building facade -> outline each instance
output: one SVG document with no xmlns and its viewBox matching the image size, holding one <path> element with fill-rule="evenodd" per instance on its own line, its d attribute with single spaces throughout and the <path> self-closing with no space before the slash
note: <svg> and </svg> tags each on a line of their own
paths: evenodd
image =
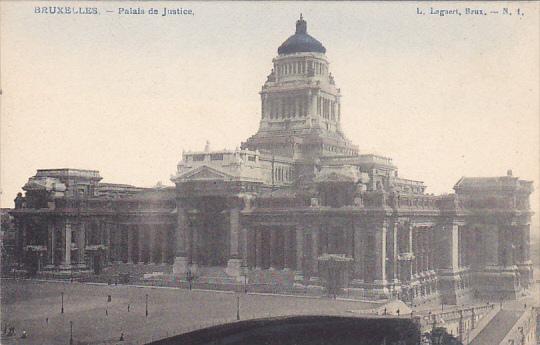
<svg viewBox="0 0 540 345">
<path fill-rule="evenodd" d="M 92 270 L 97 273 L 110 265 L 119 263 L 129 268 L 146 264 L 161 265 L 172 276 L 196 275 L 201 281 L 211 277 L 214 284 L 235 284 L 245 281 L 255 286 L 278 286 L 318 293 L 334 289 L 352 296 L 397 297 L 409 301 L 441 298 L 444 303 L 456 303 L 472 295 L 496 298 L 514 298 L 532 283 L 532 266 L 529 255 L 530 195 L 533 183 L 513 176 L 511 171 L 500 177 L 463 178 L 455 184 L 455 194 L 437 196 L 427 193 L 423 182 L 401 178 L 391 158 L 361 153 L 345 136 L 341 127 L 340 91 L 330 71 L 325 47 L 307 33 L 307 24 L 301 17 L 296 24 L 296 32 L 280 46 L 271 71 L 260 92 L 261 114 L 259 130 L 234 150 L 212 151 L 208 142 L 203 151 L 184 153 L 171 180 L 176 187 L 137 188 L 132 186 L 101 183 L 98 171 L 67 169 L 38 170 L 15 200 L 14 216 L 17 232 L 16 250 L 19 267 L 34 272 L 74 272 Z"/>
</svg>

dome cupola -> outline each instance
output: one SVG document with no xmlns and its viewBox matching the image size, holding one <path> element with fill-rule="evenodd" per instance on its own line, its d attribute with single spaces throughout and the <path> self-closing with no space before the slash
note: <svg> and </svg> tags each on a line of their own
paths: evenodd
<svg viewBox="0 0 540 345">
<path fill-rule="evenodd" d="M 307 23 L 300 14 L 300 19 L 296 23 L 296 30 L 295 34 L 289 37 L 278 49 L 278 55 L 286 54 L 290 54 L 304 52 L 309 52 L 326 53 L 326 48 L 320 42 L 308 34 L 307 33 Z"/>
</svg>

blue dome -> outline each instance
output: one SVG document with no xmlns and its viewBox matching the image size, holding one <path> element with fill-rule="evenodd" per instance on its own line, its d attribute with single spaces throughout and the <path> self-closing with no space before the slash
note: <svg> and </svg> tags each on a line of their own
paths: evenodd
<svg viewBox="0 0 540 345">
<path fill-rule="evenodd" d="M 296 30 L 295 34 L 289 37 L 278 49 L 278 54 L 289 54 L 303 52 L 311 52 L 326 53 L 326 48 L 320 42 L 311 36 L 307 34 L 307 24 L 305 20 L 301 17 L 296 23 Z"/>
</svg>

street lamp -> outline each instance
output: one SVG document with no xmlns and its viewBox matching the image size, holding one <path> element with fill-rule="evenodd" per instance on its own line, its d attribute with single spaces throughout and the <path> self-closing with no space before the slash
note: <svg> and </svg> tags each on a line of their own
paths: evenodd
<svg viewBox="0 0 540 345">
<path fill-rule="evenodd" d="M 148 294 L 146 294 L 145 297 L 145 317 L 148 317 Z"/>
<path fill-rule="evenodd" d="M 237 312 L 236 319 L 239 320 L 240 320 L 240 296 L 236 296 L 237 300 Z"/>
<path fill-rule="evenodd" d="M 186 279 L 189 285 L 189 290 L 192 290 L 192 282 L 194 279 L 194 275 L 192 271 L 192 267 L 191 264 L 189 264 L 186 273 Z"/>
<path fill-rule="evenodd" d="M 73 321 L 70 321 L 70 339 L 69 344 L 72 345 L 73 345 Z"/>
</svg>

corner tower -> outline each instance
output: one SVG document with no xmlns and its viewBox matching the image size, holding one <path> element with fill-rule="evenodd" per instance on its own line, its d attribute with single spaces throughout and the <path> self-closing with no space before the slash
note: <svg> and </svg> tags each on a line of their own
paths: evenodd
<svg viewBox="0 0 540 345">
<path fill-rule="evenodd" d="M 300 18 L 296 23 L 296 32 L 285 41 L 278 49 L 278 56 L 273 59 L 273 68 L 261 90 L 261 118 L 258 132 L 242 144 L 243 148 L 270 152 L 275 155 L 291 157 L 295 160 L 312 161 L 323 156 L 356 156 L 359 150 L 344 136 L 341 127 L 340 89 L 336 87 L 334 78 L 329 71 L 329 63 L 325 54 L 327 49 L 316 39 L 307 33 L 307 23 L 300 14 Z"/>
</svg>

